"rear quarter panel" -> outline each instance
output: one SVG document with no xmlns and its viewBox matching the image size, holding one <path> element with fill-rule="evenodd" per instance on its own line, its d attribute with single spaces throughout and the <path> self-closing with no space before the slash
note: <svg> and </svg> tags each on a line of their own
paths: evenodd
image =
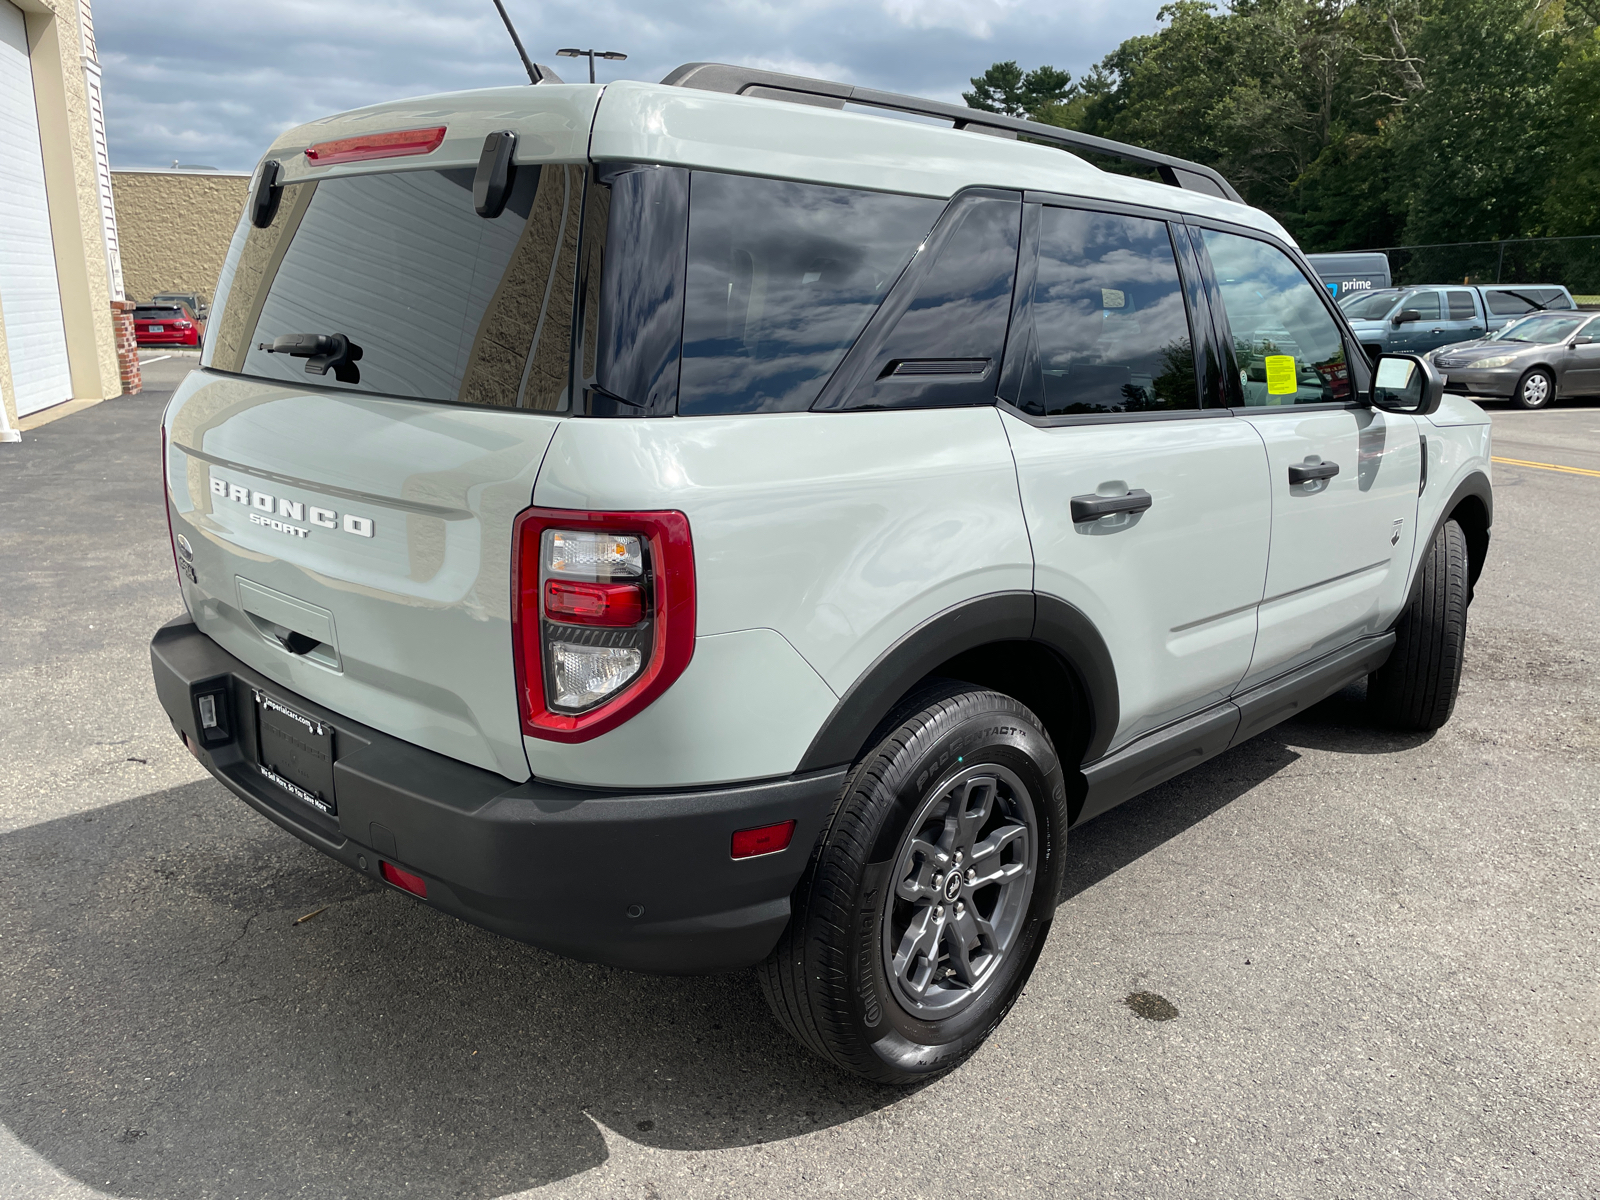
<svg viewBox="0 0 1600 1200">
<path fill-rule="evenodd" d="M 978 595 L 1032 587 L 1032 557 L 1020 507 L 1014 464 L 996 409 L 973 408 L 887 412 L 800 413 L 649 420 L 572 420 L 563 424 L 551 445 L 534 494 L 542 507 L 612 510 L 675 509 L 688 515 L 695 549 L 698 636 L 695 657 L 684 677 L 638 717 L 591 742 L 569 745 L 526 739 L 534 775 L 584 784 L 699 783 L 791 773 L 840 695 L 895 641 L 944 608 Z"/>
</svg>

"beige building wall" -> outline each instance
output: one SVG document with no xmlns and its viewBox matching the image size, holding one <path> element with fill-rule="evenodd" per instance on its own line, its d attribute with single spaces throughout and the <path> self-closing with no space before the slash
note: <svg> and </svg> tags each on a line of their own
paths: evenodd
<svg viewBox="0 0 1600 1200">
<path fill-rule="evenodd" d="M 108 267 L 106 230 L 87 71 L 99 72 L 85 0 L 10 0 L 24 15 L 42 149 L 46 189 L 74 399 L 104 399 L 122 395 L 112 307 L 114 285 Z M 0 394 L 10 425 L 15 426 L 16 414 L 8 361 L 0 361 Z"/>
<path fill-rule="evenodd" d="M 229 244 L 245 205 L 250 176 L 244 174 L 165 170 L 131 171 L 112 171 L 124 286 L 128 298 L 142 302 L 161 292 L 199 292 L 212 302 Z"/>
</svg>

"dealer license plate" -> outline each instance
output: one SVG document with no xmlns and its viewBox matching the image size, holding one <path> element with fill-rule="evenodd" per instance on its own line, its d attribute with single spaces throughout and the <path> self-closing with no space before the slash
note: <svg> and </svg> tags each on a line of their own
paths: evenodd
<svg viewBox="0 0 1600 1200">
<path fill-rule="evenodd" d="M 317 719 L 303 715 L 265 693 L 254 691 L 258 734 L 258 770 L 266 780 L 292 797 L 326 815 L 336 815 L 333 772 L 333 729 Z"/>
</svg>

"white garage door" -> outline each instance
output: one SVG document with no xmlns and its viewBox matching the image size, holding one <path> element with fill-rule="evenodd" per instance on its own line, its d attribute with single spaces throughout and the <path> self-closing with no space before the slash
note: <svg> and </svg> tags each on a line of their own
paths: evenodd
<svg viewBox="0 0 1600 1200">
<path fill-rule="evenodd" d="M 24 415 L 72 398 L 72 391 L 45 187 L 40 139 L 23 14 L 7 0 L 0 0 L 0 302 L 18 413 Z"/>
</svg>

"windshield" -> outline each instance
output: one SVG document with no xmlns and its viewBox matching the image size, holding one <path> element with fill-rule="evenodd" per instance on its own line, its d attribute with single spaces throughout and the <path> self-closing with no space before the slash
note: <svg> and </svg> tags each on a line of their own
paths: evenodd
<svg viewBox="0 0 1600 1200">
<path fill-rule="evenodd" d="M 1528 343 L 1548 344 L 1564 341 L 1586 322 L 1584 317 L 1541 315 L 1527 318 L 1509 325 L 1492 335 L 1491 340 Z"/>
<path fill-rule="evenodd" d="M 1348 300 L 1341 299 L 1338 304 L 1351 320 L 1375 320 L 1385 318 L 1401 298 L 1401 294 L 1394 291 L 1353 294 Z"/>
</svg>

